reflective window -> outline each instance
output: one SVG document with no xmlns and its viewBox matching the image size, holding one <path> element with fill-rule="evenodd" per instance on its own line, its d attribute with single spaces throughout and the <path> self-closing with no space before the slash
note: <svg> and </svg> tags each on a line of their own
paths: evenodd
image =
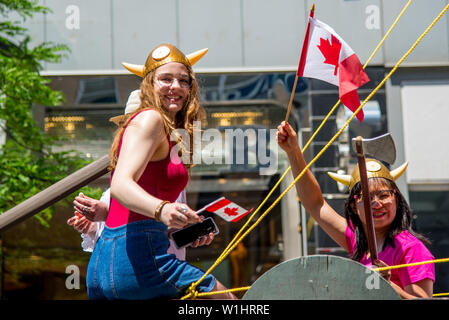
<svg viewBox="0 0 449 320">
<path fill-rule="evenodd" d="M 123 107 L 115 108 L 109 106 L 97 107 L 84 108 L 78 107 L 66 108 L 68 107 L 59 107 L 47 108 L 44 127 L 46 132 L 52 136 L 58 136 L 65 139 L 62 144 L 56 151 L 78 150 L 84 154 L 86 158 L 97 159 L 108 153 L 112 142 L 112 139 L 117 128 L 115 124 L 108 120 L 112 117 L 123 113 Z"/>
<path fill-rule="evenodd" d="M 119 103 L 119 97 L 116 79 L 111 77 L 106 78 L 97 78 L 79 79 L 79 85 L 75 103 L 80 104 L 87 104 L 110 103 Z"/>
</svg>

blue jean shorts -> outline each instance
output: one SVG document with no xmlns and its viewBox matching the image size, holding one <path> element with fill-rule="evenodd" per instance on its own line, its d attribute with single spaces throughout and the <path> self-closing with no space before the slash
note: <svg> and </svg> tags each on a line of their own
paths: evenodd
<svg viewBox="0 0 449 320">
<path fill-rule="evenodd" d="M 185 291 L 191 284 L 199 279 L 204 275 L 204 271 L 184 261 L 178 260 L 175 255 L 166 253 L 170 243 L 167 234 L 167 228 L 164 224 L 151 220 L 142 220 L 115 228 L 110 228 L 106 226 L 101 236 L 98 240 L 89 262 L 87 272 L 87 286 L 89 299 L 130 299 L 134 300 L 160 298 L 178 298 L 184 295 Z M 216 280 L 212 275 L 208 275 L 197 287 L 197 291 L 209 292 L 214 287 Z"/>
</svg>

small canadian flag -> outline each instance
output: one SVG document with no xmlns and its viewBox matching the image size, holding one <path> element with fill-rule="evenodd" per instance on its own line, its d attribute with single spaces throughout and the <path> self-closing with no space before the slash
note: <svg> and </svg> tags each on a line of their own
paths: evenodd
<svg viewBox="0 0 449 320">
<path fill-rule="evenodd" d="M 229 222 L 237 222 L 246 215 L 254 209 L 247 210 L 232 202 L 224 197 L 222 197 L 211 203 L 199 211 L 207 210 L 206 211 L 216 214 L 225 220 Z"/>
</svg>

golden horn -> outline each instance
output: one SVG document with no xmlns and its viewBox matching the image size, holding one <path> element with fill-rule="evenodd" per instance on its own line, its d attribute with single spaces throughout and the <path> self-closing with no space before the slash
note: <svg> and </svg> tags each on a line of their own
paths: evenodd
<svg viewBox="0 0 449 320">
<path fill-rule="evenodd" d="M 396 181 L 405 171 L 408 165 L 408 162 L 405 162 L 404 164 L 397 168 L 391 171 L 390 172 L 391 176 L 392 176 L 394 181 Z"/>
<path fill-rule="evenodd" d="M 126 69 L 135 74 L 139 76 L 139 77 L 143 77 L 144 75 L 144 67 L 143 65 L 129 64 L 131 63 L 122 62 L 122 64 Z"/>
<path fill-rule="evenodd" d="M 195 52 L 191 53 L 187 55 L 186 56 L 191 66 L 192 66 L 197 62 L 208 52 L 208 48 L 204 48 L 204 49 L 199 50 Z"/>
<path fill-rule="evenodd" d="M 332 172 L 327 172 L 330 177 L 338 182 L 339 182 L 347 186 L 349 186 L 350 185 L 351 177 L 350 175 L 337 174 Z"/>
<path fill-rule="evenodd" d="M 119 126 L 124 117 L 124 115 L 118 115 L 120 116 L 116 116 L 109 119 L 110 122 L 112 122 L 118 126 Z"/>
</svg>

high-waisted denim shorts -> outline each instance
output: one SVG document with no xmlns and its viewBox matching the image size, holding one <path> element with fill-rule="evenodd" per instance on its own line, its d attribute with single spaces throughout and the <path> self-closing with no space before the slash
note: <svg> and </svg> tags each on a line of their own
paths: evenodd
<svg viewBox="0 0 449 320">
<path fill-rule="evenodd" d="M 184 261 L 178 260 L 175 255 L 166 253 L 170 243 L 167 234 L 167 227 L 161 223 L 153 220 L 142 220 L 115 228 L 106 227 L 97 242 L 88 265 L 87 276 L 88 299 L 130 299 L 179 298 L 185 293 L 185 289 L 204 275 L 203 271 Z M 216 280 L 212 275 L 208 275 L 197 287 L 197 291 L 209 292 L 214 287 Z"/>
</svg>

